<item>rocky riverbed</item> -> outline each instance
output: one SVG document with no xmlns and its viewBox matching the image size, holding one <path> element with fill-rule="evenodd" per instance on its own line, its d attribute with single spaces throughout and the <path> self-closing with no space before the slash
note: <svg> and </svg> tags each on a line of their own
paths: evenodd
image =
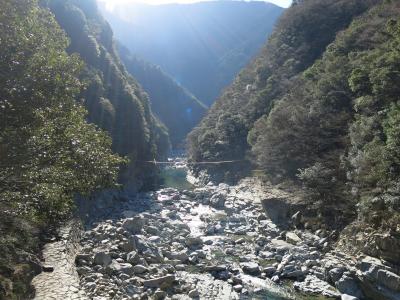
<svg viewBox="0 0 400 300">
<path fill-rule="evenodd" d="M 81 299 L 226 299 L 363 299 L 379 285 L 379 289 L 385 293 L 385 299 L 399 299 L 400 280 L 392 266 L 384 265 L 378 260 L 367 257 L 352 257 L 333 249 L 338 233 L 324 230 L 282 230 L 269 219 L 261 204 L 266 192 L 264 187 L 254 178 L 248 178 L 234 186 L 210 184 L 192 189 L 163 188 L 154 192 L 142 193 L 125 197 L 112 197 L 102 208 L 102 214 L 89 219 L 80 242 L 80 250 L 75 259 L 76 270 L 79 275 Z"/>
</svg>

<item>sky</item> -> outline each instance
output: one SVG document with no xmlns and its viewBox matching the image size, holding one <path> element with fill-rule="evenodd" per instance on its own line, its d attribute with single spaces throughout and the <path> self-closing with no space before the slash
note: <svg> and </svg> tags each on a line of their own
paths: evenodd
<svg viewBox="0 0 400 300">
<path fill-rule="evenodd" d="M 119 4 L 130 3 L 134 2 L 141 3 L 157 5 L 157 4 L 178 3 L 189 3 L 200 2 L 203 0 L 97 0 L 100 2 L 106 3 L 106 8 L 112 11 L 114 7 Z M 287 7 L 291 5 L 292 0 L 265 0 L 266 2 L 270 2 L 280 6 L 283 7 Z"/>
</svg>

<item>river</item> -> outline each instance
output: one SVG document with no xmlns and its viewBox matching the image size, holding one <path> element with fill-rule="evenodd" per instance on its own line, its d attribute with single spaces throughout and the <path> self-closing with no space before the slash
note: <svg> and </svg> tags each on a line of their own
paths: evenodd
<svg viewBox="0 0 400 300">
<path fill-rule="evenodd" d="M 64 258 L 68 263 L 58 265 L 56 254 L 66 252 L 57 248 L 60 244 L 45 245 L 45 257 L 47 251 L 55 270 L 51 273 L 44 273 L 34 280 L 39 299 L 62 296 L 63 299 L 93 299 L 97 300 L 114 299 L 259 299 L 280 300 L 297 299 L 302 300 L 330 299 L 322 296 L 311 296 L 297 292 L 293 287 L 292 282 L 283 278 L 276 280 L 269 272 L 276 272 L 287 258 L 293 246 L 279 239 L 282 234 L 276 226 L 266 218 L 260 203 L 262 192 L 255 179 L 247 179 L 237 186 L 219 185 L 210 185 L 197 187 L 187 181 L 187 173 L 184 165 L 178 163 L 178 167 L 167 167 L 162 170 L 163 186 L 157 190 L 115 200 L 112 205 L 103 205 L 104 214 L 90 221 L 85 227 L 78 248 L 74 267 L 70 260 Z M 287 263 L 283 272 L 296 272 L 300 266 Z M 56 282 L 74 285 L 70 290 L 65 286 L 57 293 Z M 72 253 L 74 259 L 76 253 Z"/>
</svg>

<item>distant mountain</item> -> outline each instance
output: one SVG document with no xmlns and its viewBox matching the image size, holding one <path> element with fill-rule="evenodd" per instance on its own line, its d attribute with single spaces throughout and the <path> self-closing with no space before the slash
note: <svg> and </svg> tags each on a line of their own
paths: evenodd
<svg viewBox="0 0 400 300">
<path fill-rule="evenodd" d="M 104 15 L 111 25 L 117 38 L 135 54 L 155 64 L 159 65 L 178 82 L 189 90 L 198 98 L 207 104 L 212 104 L 223 88 L 231 82 L 238 71 L 248 63 L 253 56 L 257 54 L 271 32 L 277 19 L 283 13 L 283 8 L 264 2 L 219 1 L 217 2 L 205 2 L 190 4 L 147 5 L 141 4 L 125 4 L 117 5 L 111 13 L 102 6 Z"/>
<path fill-rule="evenodd" d="M 172 78 L 167 74 L 158 66 L 145 61 L 136 56 L 131 54 L 129 50 L 122 45 L 118 45 L 118 49 L 121 59 L 125 65 L 129 73 L 136 78 L 143 88 L 150 95 L 151 106 L 152 110 L 157 116 L 166 126 L 169 130 L 171 142 L 174 148 L 181 147 L 186 135 L 196 126 L 207 111 L 207 106 L 200 101 L 188 91 L 182 87 Z"/>
</svg>

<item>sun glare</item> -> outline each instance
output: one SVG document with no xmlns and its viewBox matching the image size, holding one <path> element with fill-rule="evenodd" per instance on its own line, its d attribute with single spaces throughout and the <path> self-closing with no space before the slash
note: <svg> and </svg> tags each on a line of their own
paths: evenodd
<svg viewBox="0 0 400 300">
<path fill-rule="evenodd" d="M 145 4 L 156 5 L 172 3 L 193 3 L 205 1 L 214 1 L 212 0 L 96 0 L 101 3 L 105 3 L 107 11 L 108 10 L 113 11 L 116 6 L 125 4 L 130 3 L 141 3 Z M 266 2 L 274 3 L 275 4 L 282 7 L 289 7 L 292 2 L 292 0 L 267 0 Z"/>
</svg>

